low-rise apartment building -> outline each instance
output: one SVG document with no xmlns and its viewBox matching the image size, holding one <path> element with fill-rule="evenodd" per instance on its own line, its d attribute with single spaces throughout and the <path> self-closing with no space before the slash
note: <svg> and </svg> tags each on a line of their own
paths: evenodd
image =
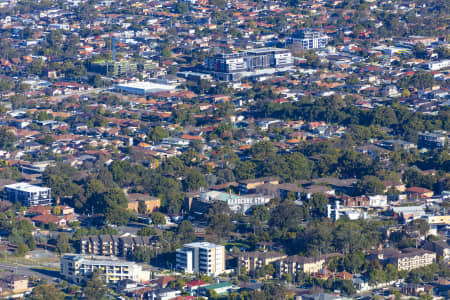
<svg viewBox="0 0 450 300">
<path fill-rule="evenodd" d="M 386 249 L 381 249 L 371 252 L 368 257 L 370 259 L 378 259 L 383 265 L 391 264 L 397 267 L 398 271 L 411 271 L 411 270 L 427 266 L 435 262 L 436 260 L 436 253 L 426 250 L 422 249 L 410 248 L 403 249 L 402 252 L 391 248 L 384 248 Z"/>
<path fill-rule="evenodd" d="M 28 277 L 12 274 L 14 275 L 9 275 L 0 278 L 0 296 L 5 296 L 13 294 L 22 293 L 30 289 L 28 288 L 29 282 Z"/>
<path fill-rule="evenodd" d="M 246 252 L 239 254 L 238 262 L 241 273 L 244 269 L 251 274 L 254 274 L 257 269 L 285 258 L 287 258 L 287 255 L 281 253 L 273 252 Z"/>
<path fill-rule="evenodd" d="M 130 255 L 139 247 L 155 249 L 159 247 L 159 236 L 153 236 L 148 237 L 142 236 L 129 236 L 107 235 L 100 235 L 98 236 L 89 236 L 81 239 L 77 246 L 77 251 L 81 254 L 88 254 L 106 256 L 128 257 Z"/>
<path fill-rule="evenodd" d="M 278 261 L 275 264 L 277 273 L 280 277 L 284 274 L 289 274 L 295 278 L 296 274 L 300 272 L 307 273 L 305 274 L 310 274 L 318 272 L 323 269 L 326 261 L 326 256 L 316 257 L 303 257 L 298 255 L 294 255 Z"/>
<path fill-rule="evenodd" d="M 47 206 L 52 204 L 51 192 L 51 188 L 37 186 L 22 182 L 4 186 L 4 190 L 6 195 L 6 200 L 14 203 L 19 202 L 28 207 L 36 206 L 38 205 Z"/>
<path fill-rule="evenodd" d="M 128 204 L 128 210 L 132 210 L 138 213 L 139 206 L 139 202 L 142 202 L 145 207 L 146 213 L 150 213 L 160 208 L 161 204 L 161 200 L 159 198 L 150 196 L 143 194 L 127 194 Z"/>
<path fill-rule="evenodd" d="M 115 259 L 105 259 L 105 257 L 91 256 L 87 256 L 76 254 L 66 254 L 60 258 L 60 273 L 63 278 L 74 283 L 80 283 L 90 277 L 95 270 L 99 270 L 102 277 L 106 283 L 116 283 L 121 280 L 130 279 L 137 282 L 150 279 L 147 273 L 142 271 L 142 267 L 136 263 Z"/>
</svg>

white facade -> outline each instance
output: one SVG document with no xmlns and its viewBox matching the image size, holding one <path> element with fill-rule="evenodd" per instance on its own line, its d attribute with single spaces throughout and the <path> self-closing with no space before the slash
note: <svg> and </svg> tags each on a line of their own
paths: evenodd
<svg viewBox="0 0 450 300">
<path fill-rule="evenodd" d="M 148 272 L 143 272 L 141 266 L 133 262 L 124 261 L 116 259 L 111 259 L 105 260 L 104 257 L 87 256 L 76 254 L 67 254 L 60 258 L 60 275 L 67 280 L 77 283 L 89 278 L 95 270 L 100 270 L 102 276 L 106 283 L 115 283 L 124 279 L 130 279 L 137 282 L 148 280 L 149 276 Z"/>
<path fill-rule="evenodd" d="M 372 207 L 387 207 L 388 205 L 387 200 L 387 196 L 385 195 L 376 195 L 374 196 L 369 196 L 369 206 Z"/>
<path fill-rule="evenodd" d="M 202 191 L 200 194 L 200 201 L 209 203 L 219 201 L 225 202 L 233 212 L 239 212 L 244 213 L 253 206 L 258 205 L 264 205 L 270 201 L 270 197 L 265 196 L 257 194 L 253 195 L 238 195 L 230 193 L 226 193 L 217 191 Z"/>
<path fill-rule="evenodd" d="M 447 60 L 438 61 L 429 63 L 428 65 L 428 69 L 436 71 L 437 70 L 445 69 L 446 68 L 450 67 L 450 60 L 447 59 Z"/>
<path fill-rule="evenodd" d="M 177 249 L 176 254 L 176 268 L 185 272 L 186 273 L 200 273 L 210 275 L 218 275 L 223 273 L 225 269 L 225 250 L 224 246 L 214 244 L 207 242 L 197 242 L 195 243 L 185 244 L 182 249 Z"/>
<path fill-rule="evenodd" d="M 166 84 L 148 81 L 143 81 L 141 82 L 132 82 L 123 84 L 119 84 L 115 86 L 115 89 L 121 92 L 133 94 L 142 95 L 160 92 L 168 91 L 172 91 L 176 89 L 176 87 L 175 86 Z"/>
<path fill-rule="evenodd" d="M 5 185 L 4 189 L 7 196 L 7 200 L 14 203 L 19 202 L 28 207 L 40 205 L 47 206 L 52 204 L 51 193 L 51 188 L 37 186 L 26 183 L 15 183 L 17 184 Z"/>
<path fill-rule="evenodd" d="M 298 37 L 294 37 L 290 38 L 289 42 L 295 45 L 297 45 L 302 49 L 318 49 L 325 48 L 327 44 L 328 38 L 328 36 L 321 32 L 316 31 L 312 31 L 304 30 L 300 32 L 299 31 Z"/>
<path fill-rule="evenodd" d="M 341 206 L 339 201 L 336 201 L 334 206 L 330 204 L 327 205 L 327 217 L 330 218 L 334 219 L 336 222 L 342 216 L 347 216 L 350 220 L 354 220 L 363 219 L 367 218 L 367 214 L 358 210 L 349 208 L 346 208 Z"/>
</svg>

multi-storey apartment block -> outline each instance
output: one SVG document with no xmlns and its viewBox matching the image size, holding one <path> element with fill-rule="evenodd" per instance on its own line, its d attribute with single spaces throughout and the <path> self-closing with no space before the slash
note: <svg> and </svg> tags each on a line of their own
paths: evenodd
<svg viewBox="0 0 450 300">
<path fill-rule="evenodd" d="M 25 206 L 30 207 L 39 205 L 46 206 L 52 204 L 51 189 L 46 187 L 41 187 L 33 185 L 26 183 L 15 183 L 17 184 L 6 185 L 4 188 L 7 200 L 14 203 L 17 202 L 21 202 Z"/>
<path fill-rule="evenodd" d="M 294 255 L 278 261 L 275 263 L 277 272 L 280 277 L 284 274 L 289 274 L 294 277 L 295 277 L 297 273 L 302 272 L 308 274 L 316 273 L 323 269 L 326 261 L 326 257 L 305 257 Z"/>
<path fill-rule="evenodd" d="M 418 268 L 424 267 L 433 263 L 436 261 L 436 253 L 422 249 L 410 248 L 403 249 L 402 252 L 389 248 L 377 250 L 369 254 L 369 259 L 378 259 L 381 263 L 386 264 L 393 264 L 400 271 L 404 270 L 409 271 Z"/>
<path fill-rule="evenodd" d="M 293 66 L 293 59 L 290 50 L 286 49 L 272 48 L 258 48 L 237 53 L 219 54 L 206 58 L 204 66 L 205 70 L 213 75 L 216 80 L 235 81 L 242 78 L 267 74 L 272 74 L 279 71 L 285 71 L 291 69 Z"/>
<path fill-rule="evenodd" d="M 104 259 L 104 257 L 86 256 L 75 254 L 67 254 L 60 258 L 60 274 L 65 279 L 72 282 L 79 283 L 90 277 L 95 270 L 99 270 L 102 277 L 106 283 L 115 283 L 121 280 L 130 279 L 137 282 L 141 280 L 144 274 L 141 266 L 133 262 L 129 262 L 116 259 Z"/>
<path fill-rule="evenodd" d="M 328 40 L 328 36 L 323 33 L 318 31 L 304 30 L 299 30 L 292 38 L 288 39 L 288 43 L 296 45 L 301 49 L 316 49 L 325 48 Z"/>
<path fill-rule="evenodd" d="M 447 141 L 447 136 L 439 132 L 429 133 L 431 132 L 422 132 L 424 133 L 419 133 L 418 143 L 418 147 L 421 148 L 434 149 L 438 148 L 439 149 L 443 149 Z"/>
<path fill-rule="evenodd" d="M 275 252 L 244 252 L 239 255 L 238 260 L 239 267 L 241 271 L 245 269 L 245 270 L 251 274 L 254 274 L 257 269 L 285 258 L 287 257 L 287 255 Z"/>
<path fill-rule="evenodd" d="M 214 244 L 207 242 L 198 242 L 194 243 L 186 244 L 181 249 L 177 249 L 176 254 L 176 268 L 187 273 L 200 273 L 210 275 L 218 275 L 224 272 L 225 268 L 225 250 L 224 246 Z"/>
<path fill-rule="evenodd" d="M 79 241 L 77 249 L 80 254 L 89 254 L 105 256 L 127 257 L 133 253 L 137 247 L 150 248 L 155 249 L 159 247 L 159 238 L 156 236 L 147 237 L 139 236 L 135 237 L 131 236 L 105 235 L 98 236 L 91 236 L 83 238 Z"/>
</svg>

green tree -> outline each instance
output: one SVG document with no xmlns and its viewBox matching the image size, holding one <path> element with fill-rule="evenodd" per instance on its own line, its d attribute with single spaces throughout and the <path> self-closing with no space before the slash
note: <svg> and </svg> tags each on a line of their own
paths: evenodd
<svg viewBox="0 0 450 300">
<path fill-rule="evenodd" d="M 150 140 L 156 143 L 161 141 L 163 139 L 168 137 L 169 135 L 167 131 L 163 128 L 159 126 L 157 126 L 150 129 L 147 134 L 148 134 Z"/>
<path fill-rule="evenodd" d="M 181 243 L 184 244 L 192 242 L 196 240 L 195 230 L 191 222 L 187 220 L 183 220 L 180 224 L 177 229 L 177 234 L 179 238 Z"/>
<path fill-rule="evenodd" d="M 138 213 L 144 215 L 147 213 L 147 207 L 145 203 L 145 201 L 141 200 L 139 200 L 138 203 Z"/>
<path fill-rule="evenodd" d="M 183 186 L 185 191 L 193 191 L 197 190 L 201 187 L 207 186 L 206 185 L 206 181 L 203 175 L 199 169 L 195 168 L 191 168 L 186 172 L 186 176 L 183 180 Z"/>
<path fill-rule="evenodd" d="M 269 221 L 269 226 L 274 226 L 281 230 L 287 230 L 296 228 L 299 225 L 303 218 L 303 213 L 300 207 L 293 202 L 288 200 L 286 200 L 280 204 L 272 210 Z"/>
<path fill-rule="evenodd" d="M 105 219 L 108 223 L 118 225 L 122 225 L 126 224 L 130 216 L 128 211 L 126 210 L 128 201 L 123 191 L 119 188 L 113 188 L 104 192 L 98 196 L 93 204 L 93 211 L 104 214 Z"/>
<path fill-rule="evenodd" d="M 318 218 L 325 217 L 327 216 L 327 212 L 328 198 L 325 194 L 321 193 L 314 193 L 311 198 L 308 202 L 308 206 L 309 212 L 312 217 L 316 217 Z"/>
<path fill-rule="evenodd" d="M 180 14 L 187 14 L 185 13 L 189 12 L 189 7 L 186 3 L 182 1 L 178 1 L 176 7 L 176 12 Z"/>
<path fill-rule="evenodd" d="M 137 233 L 138 236 L 151 236 L 156 234 L 156 232 L 153 228 L 149 227 L 143 227 L 145 228 L 141 228 Z"/>
<path fill-rule="evenodd" d="M 164 214 L 163 214 L 160 212 L 152 212 L 150 216 L 151 220 L 152 220 L 152 224 L 157 225 L 162 225 L 166 224 L 166 220 Z"/>
<path fill-rule="evenodd" d="M 214 202 L 211 206 L 206 217 L 208 222 L 208 230 L 213 233 L 217 235 L 219 239 L 228 235 L 233 228 L 234 227 L 231 221 L 231 216 L 230 218 L 231 213 L 230 209 L 226 203 L 220 202 Z"/>
<path fill-rule="evenodd" d="M 412 51 L 413 53 L 416 58 L 425 59 L 427 56 L 426 46 L 422 43 L 417 43 L 413 46 Z"/>
<path fill-rule="evenodd" d="M 358 194 L 363 195 L 370 195 L 368 196 L 384 194 L 385 189 L 385 185 L 383 184 L 381 180 L 374 176 L 364 176 L 362 179 L 358 180 L 356 187 Z"/>
<path fill-rule="evenodd" d="M 290 181 L 294 180 L 303 179 L 310 179 L 312 171 L 311 165 L 312 165 L 310 161 L 303 155 L 300 153 L 296 152 L 294 153 L 288 154 L 283 157 L 288 167 L 285 174 L 282 174 L 285 179 Z"/>
<path fill-rule="evenodd" d="M 250 213 L 252 217 L 253 218 L 258 222 L 263 222 L 268 220 L 270 216 L 270 213 L 268 209 L 264 206 L 254 206 L 250 208 Z"/>
<path fill-rule="evenodd" d="M 172 53 L 169 47 L 167 46 L 166 46 L 161 50 L 161 54 L 163 58 L 170 58 L 172 55 Z"/>
<path fill-rule="evenodd" d="M 243 180 L 247 179 L 251 179 L 254 178 L 255 174 L 254 170 L 256 169 L 256 164 L 250 161 L 238 161 L 233 171 L 237 179 Z"/>
<path fill-rule="evenodd" d="M 176 280 L 171 282 L 169 286 L 170 288 L 178 290 L 182 290 L 185 286 L 186 285 L 186 281 L 182 278 L 177 278 Z"/>
<path fill-rule="evenodd" d="M 57 236 L 56 251 L 60 257 L 63 253 L 71 252 L 72 248 L 69 243 L 69 239 L 67 235 L 64 233 L 59 233 L 58 238 Z"/>
<path fill-rule="evenodd" d="M 34 288 L 33 288 L 32 292 L 29 297 L 30 300 L 64 300 L 65 296 L 64 293 L 57 288 L 53 285 L 40 285 Z"/>
<path fill-rule="evenodd" d="M 10 130 L 6 127 L 0 127 L 0 149 L 5 150 L 11 151 L 12 150 L 15 148 L 15 144 L 17 140 L 17 138 L 15 134 Z"/>
<path fill-rule="evenodd" d="M 30 250 L 29 249 L 28 246 L 24 243 L 19 243 L 15 251 L 15 255 L 18 257 L 22 257 L 25 256 L 26 252 Z"/>
<path fill-rule="evenodd" d="M 102 278 L 101 279 L 101 275 L 100 271 L 96 270 L 97 271 L 94 271 L 91 278 L 86 284 L 86 286 L 84 290 L 84 299 L 89 300 L 105 300 L 106 298 L 107 288 Z"/>
</svg>

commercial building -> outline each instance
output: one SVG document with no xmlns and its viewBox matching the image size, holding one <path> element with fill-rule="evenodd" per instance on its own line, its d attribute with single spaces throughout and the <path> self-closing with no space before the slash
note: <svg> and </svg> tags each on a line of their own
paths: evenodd
<svg viewBox="0 0 450 300">
<path fill-rule="evenodd" d="M 240 195 L 229 193 L 217 191 L 200 191 L 200 201 L 206 203 L 211 203 L 219 201 L 226 203 L 233 212 L 237 212 L 246 213 L 252 206 L 259 205 L 264 205 L 270 201 L 270 197 L 263 195 L 258 194 Z"/>
<path fill-rule="evenodd" d="M 293 65 L 293 59 L 290 50 L 277 48 L 258 48 L 237 53 L 219 54 L 206 58 L 204 65 L 205 70 L 218 80 L 229 81 L 236 81 L 242 78 L 256 76 L 271 74 L 292 69 Z"/>
<path fill-rule="evenodd" d="M 123 84 L 119 84 L 115 86 L 115 90 L 119 92 L 141 95 L 146 95 L 154 93 L 168 91 L 172 91 L 177 88 L 173 85 L 149 81 L 140 81 L 138 82 L 132 82 Z"/>
<path fill-rule="evenodd" d="M 33 185 L 26 183 L 15 183 L 17 184 L 6 185 L 4 188 L 7 200 L 14 203 L 17 202 L 21 202 L 25 206 L 30 207 L 39 205 L 46 206 L 52 204 L 51 189 L 46 187 L 41 187 Z"/>
<path fill-rule="evenodd" d="M 207 242 L 197 242 L 195 243 L 185 244 L 183 248 L 176 250 L 176 268 L 187 273 L 200 273 L 210 275 L 218 275 L 223 273 L 225 269 L 225 250 L 224 246 L 214 244 Z"/>
<path fill-rule="evenodd" d="M 128 279 L 138 282 L 150 279 L 149 278 L 149 274 L 143 271 L 141 266 L 133 262 L 124 261 L 116 259 L 106 259 L 103 257 L 89 256 L 85 256 L 77 254 L 68 254 L 61 257 L 60 262 L 60 273 L 63 278 L 74 283 L 79 283 L 90 277 L 95 270 L 99 270 L 102 277 L 106 283 L 116 283 L 121 280 Z"/>
<path fill-rule="evenodd" d="M 297 47 L 301 49 L 316 49 L 325 48 L 328 40 L 328 36 L 323 33 L 318 31 L 306 30 L 301 30 L 296 32 L 292 37 L 288 39 L 287 43 L 292 44 Z"/>
</svg>

